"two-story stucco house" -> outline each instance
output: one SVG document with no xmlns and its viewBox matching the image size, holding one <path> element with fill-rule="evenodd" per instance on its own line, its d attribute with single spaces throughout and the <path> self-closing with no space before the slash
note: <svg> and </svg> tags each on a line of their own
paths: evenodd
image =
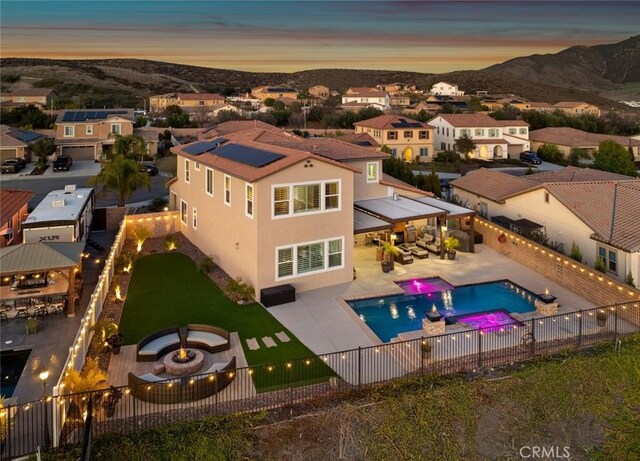
<svg viewBox="0 0 640 461">
<path fill-rule="evenodd" d="M 42 108 L 52 108 L 54 99 L 57 97 L 57 93 L 53 89 L 47 88 L 32 88 L 30 89 L 17 90 L 12 92 L 0 94 L 0 101 L 3 107 L 14 107 L 32 105 Z"/>
<path fill-rule="evenodd" d="M 536 130 L 530 131 L 531 149 L 536 150 L 544 144 L 554 144 L 564 156 L 568 157 L 574 148 L 582 149 L 592 156 L 598 150 L 600 142 L 610 140 L 629 150 L 633 156 L 635 161 L 640 161 L 640 139 L 635 139 L 631 137 L 591 133 L 573 128 L 567 127 L 549 127 Z"/>
<path fill-rule="evenodd" d="M 342 107 L 348 109 L 355 109 L 367 107 L 374 107 L 383 110 L 389 110 L 391 107 L 390 97 L 388 93 L 375 88 L 361 87 L 354 87 L 348 89 L 342 97 Z"/>
<path fill-rule="evenodd" d="M 432 86 L 430 92 L 434 95 L 456 96 L 460 96 L 464 95 L 464 91 L 459 90 L 458 85 L 453 84 L 446 82 L 438 82 Z"/>
<path fill-rule="evenodd" d="M 273 99 L 286 98 L 297 99 L 298 93 L 295 88 L 278 86 L 273 87 L 271 86 L 262 86 L 251 89 L 251 94 L 253 97 L 258 99 L 262 102 L 269 98 Z"/>
<path fill-rule="evenodd" d="M 640 233 L 638 225 L 640 214 L 640 180 L 597 170 L 568 167 L 561 170 L 519 177 L 487 169 L 478 170 L 451 182 L 454 194 L 469 205 L 477 208 L 481 215 L 522 234 L 524 229 L 542 229 L 550 242 L 554 242 L 568 255 L 574 242 L 584 255 L 583 262 L 593 267 L 597 259 L 602 259 L 608 274 L 622 281 L 631 273 L 636 287 L 640 286 Z"/>
<path fill-rule="evenodd" d="M 64 110 L 59 113 L 55 123 L 55 139 L 58 154 L 70 155 L 74 160 L 101 160 L 104 151 L 108 151 L 114 144 L 117 135 L 125 136 L 133 134 L 134 116 L 134 111 L 130 109 L 110 109 L 106 110 Z"/>
<path fill-rule="evenodd" d="M 427 123 L 435 128 L 435 148 L 439 151 L 450 150 L 454 149 L 456 139 L 466 136 L 472 139 L 476 146 L 473 152 L 468 153 L 471 157 L 483 159 L 507 158 L 509 155 L 516 156 L 530 148 L 529 135 L 529 125 L 521 120 L 496 120 L 484 114 L 440 114 L 432 119 Z"/>
<path fill-rule="evenodd" d="M 225 104 L 225 97 L 216 93 L 169 93 L 161 95 L 155 95 L 150 97 L 150 112 L 162 112 L 169 106 L 176 105 L 182 108 L 184 112 L 189 113 L 195 111 L 210 109 L 211 110 L 215 109 Z"/>
<path fill-rule="evenodd" d="M 421 161 L 431 161 L 435 153 L 434 136 L 434 128 L 428 124 L 395 115 L 384 115 L 355 123 L 355 134 L 364 133 L 372 137 L 378 144 L 387 146 L 391 151 L 392 156 L 408 161 L 414 161 L 417 157 Z"/>
</svg>

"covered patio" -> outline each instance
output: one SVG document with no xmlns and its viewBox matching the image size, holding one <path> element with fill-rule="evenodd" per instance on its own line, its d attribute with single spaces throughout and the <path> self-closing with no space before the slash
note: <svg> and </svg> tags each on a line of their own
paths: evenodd
<svg viewBox="0 0 640 461">
<path fill-rule="evenodd" d="M 76 285 L 76 274 L 81 273 L 84 242 L 77 243 L 34 243 L 11 246 L 0 250 L 0 299 L 2 320 L 52 313 L 64 310 L 68 316 L 75 316 L 75 301 L 78 296 Z"/>
</svg>

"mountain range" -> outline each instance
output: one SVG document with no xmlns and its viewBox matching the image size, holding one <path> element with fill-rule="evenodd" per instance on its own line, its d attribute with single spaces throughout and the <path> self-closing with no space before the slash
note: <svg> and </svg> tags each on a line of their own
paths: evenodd
<svg viewBox="0 0 640 461">
<path fill-rule="evenodd" d="M 481 70 L 461 71 L 439 74 L 398 71 L 340 69 L 323 69 L 286 73 L 246 72 L 136 59 L 68 60 L 31 58 L 5 58 L 0 60 L 3 74 L 20 75 L 22 80 L 39 79 L 35 86 L 55 88 L 62 98 L 78 97 L 81 101 L 94 107 L 108 104 L 104 98 L 114 98 L 129 101 L 154 94 L 178 91 L 187 92 L 199 91 L 210 92 L 227 90 L 244 91 L 259 85 L 290 85 L 300 89 L 322 83 L 333 89 L 344 90 L 351 86 L 368 86 L 399 81 L 414 84 L 425 90 L 433 84 L 442 80 L 454 83 L 469 94 L 481 90 L 499 94 L 515 94 L 530 100 L 554 103 L 563 100 L 582 100 L 610 108 L 627 108 L 602 95 L 605 91 L 631 89 L 631 98 L 640 86 L 633 83 L 640 82 L 640 34 L 618 43 L 585 47 L 572 47 L 555 54 L 535 55 L 513 59 Z M 3 77 L 3 91 L 9 88 Z"/>
</svg>

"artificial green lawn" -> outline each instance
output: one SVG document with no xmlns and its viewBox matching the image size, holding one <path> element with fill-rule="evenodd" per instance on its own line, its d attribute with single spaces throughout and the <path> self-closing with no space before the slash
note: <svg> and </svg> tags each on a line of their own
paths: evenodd
<svg viewBox="0 0 640 461">
<path fill-rule="evenodd" d="M 139 258 L 135 263 L 119 327 L 126 345 L 136 344 L 145 336 L 163 328 L 191 324 L 207 324 L 221 327 L 229 331 L 239 333 L 247 362 L 253 369 L 253 380 L 258 391 L 274 390 L 291 384 L 302 385 L 322 381 L 333 375 L 332 371 L 263 307 L 257 303 L 239 305 L 227 298 L 209 277 L 198 270 L 195 263 L 188 257 L 179 253 L 157 253 Z M 261 348 L 254 351 L 247 348 L 246 339 L 257 338 Z M 260 339 L 265 336 L 272 336 L 278 347 L 267 348 Z M 281 343 L 274 334 L 283 330 L 290 338 L 289 342 Z M 284 362 L 278 365 L 265 365 Z M 306 358 L 311 360 L 307 366 Z M 286 362 L 292 363 L 288 368 Z"/>
</svg>

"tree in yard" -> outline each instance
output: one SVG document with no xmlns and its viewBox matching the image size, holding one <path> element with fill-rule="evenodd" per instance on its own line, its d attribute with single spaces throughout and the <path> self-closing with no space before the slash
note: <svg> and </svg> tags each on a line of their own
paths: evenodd
<svg viewBox="0 0 640 461">
<path fill-rule="evenodd" d="M 564 157 L 556 145 L 552 144 L 543 144 L 537 149 L 537 153 L 540 158 L 545 161 L 553 163 L 559 163 L 561 164 L 565 162 Z"/>
<path fill-rule="evenodd" d="M 35 142 L 32 146 L 32 150 L 33 154 L 38 158 L 36 166 L 40 169 L 44 168 L 47 162 L 47 157 L 55 153 L 56 149 L 55 142 L 53 138 L 42 138 Z"/>
<path fill-rule="evenodd" d="M 139 171 L 138 166 L 135 160 L 119 155 L 115 155 L 111 161 L 104 163 L 102 171 L 96 176 L 89 179 L 88 184 L 91 186 L 101 185 L 103 190 L 115 192 L 117 198 L 119 207 L 125 206 L 125 200 L 131 198 L 135 190 L 141 187 L 144 187 L 150 190 L 151 184 L 151 180 L 148 174 Z"/>
<path fill-rule="evenodd" d="M 585 149 L 579 148 L 572 148 L 569 157 L 569 164 L 572 166 L 579 166 L 579 164 L 581 159 L 589 159 L 591 158 L 589 154 Z"/>
<path fill-rule="evenodd" d="M 499 120 L 516 120 L 520 114 L 520 110 L 516 107 L 508 104 L 504 104 L 502 108 L 492 113 L 491 115 L 494 119 Z"/>
<path fill-rule="evenodd" d="M 483 110 L 482 104 L 479 98 L 473 96 L 469 99 L 468 103 L 468 107 L 470 112 L 479 112 Z"/>
<path fill-rule="evenodd" d="M 427 178 L 428 182 L 428 186 L 427 190 L 439 197 L 441 196 L 441 185 L 440 180 L 435 170 L 435 167 L 432 165 L 430 173 Z"/>
<path fill-rule="evenodd" d="M 190 126 L 190 120 L 188 114 L 184 113 L 182 109 L 177 105 L 170 105 L 164 110 L 164 114 L 166 118 L 165 122 L 166 126 L 177 128 L 182 128 Z"/>
<path fill-rule="evenodd" d="M 276 101 L 274 98 L 267 98 L 263 101 L 263 105 L 266 107 L 273 107 Z"/>
<path fill-rule="evenodd" d="M 637 176 L 637 169 L 633 161 L 633 158 L 626 148 L 618 144 L 611 140 L 606 140 L 601 142 L 594 156 L 593 168 L 634 177 Z"/>
<path fill-rule="evenodd" d="M 125 136 L 117 135 L 112 151 L 112 155 L 119 155 L 136 160 L 143 160 L 145 155 L 147 155 L 147 145 L 143 138 L 137 135 L 129 135 Z"/>
<path fill-rule="evenodd" d="M 463 154 L 467 159 L 471 152 L 475 150 L 476 146 L 472 139 L 465 135 L 455 140 L 454 144 L 454 148 L 459 154 Z"/>
<path fill-rule="evenodd" d="M 231 110 L 222 110 L 217 113 L 216 117 L 218 121 L 218 123 L 223 123 L 228 121 L 237 120 L 240 118 L 239 113 L 235 111 Z"/>
</svg>

